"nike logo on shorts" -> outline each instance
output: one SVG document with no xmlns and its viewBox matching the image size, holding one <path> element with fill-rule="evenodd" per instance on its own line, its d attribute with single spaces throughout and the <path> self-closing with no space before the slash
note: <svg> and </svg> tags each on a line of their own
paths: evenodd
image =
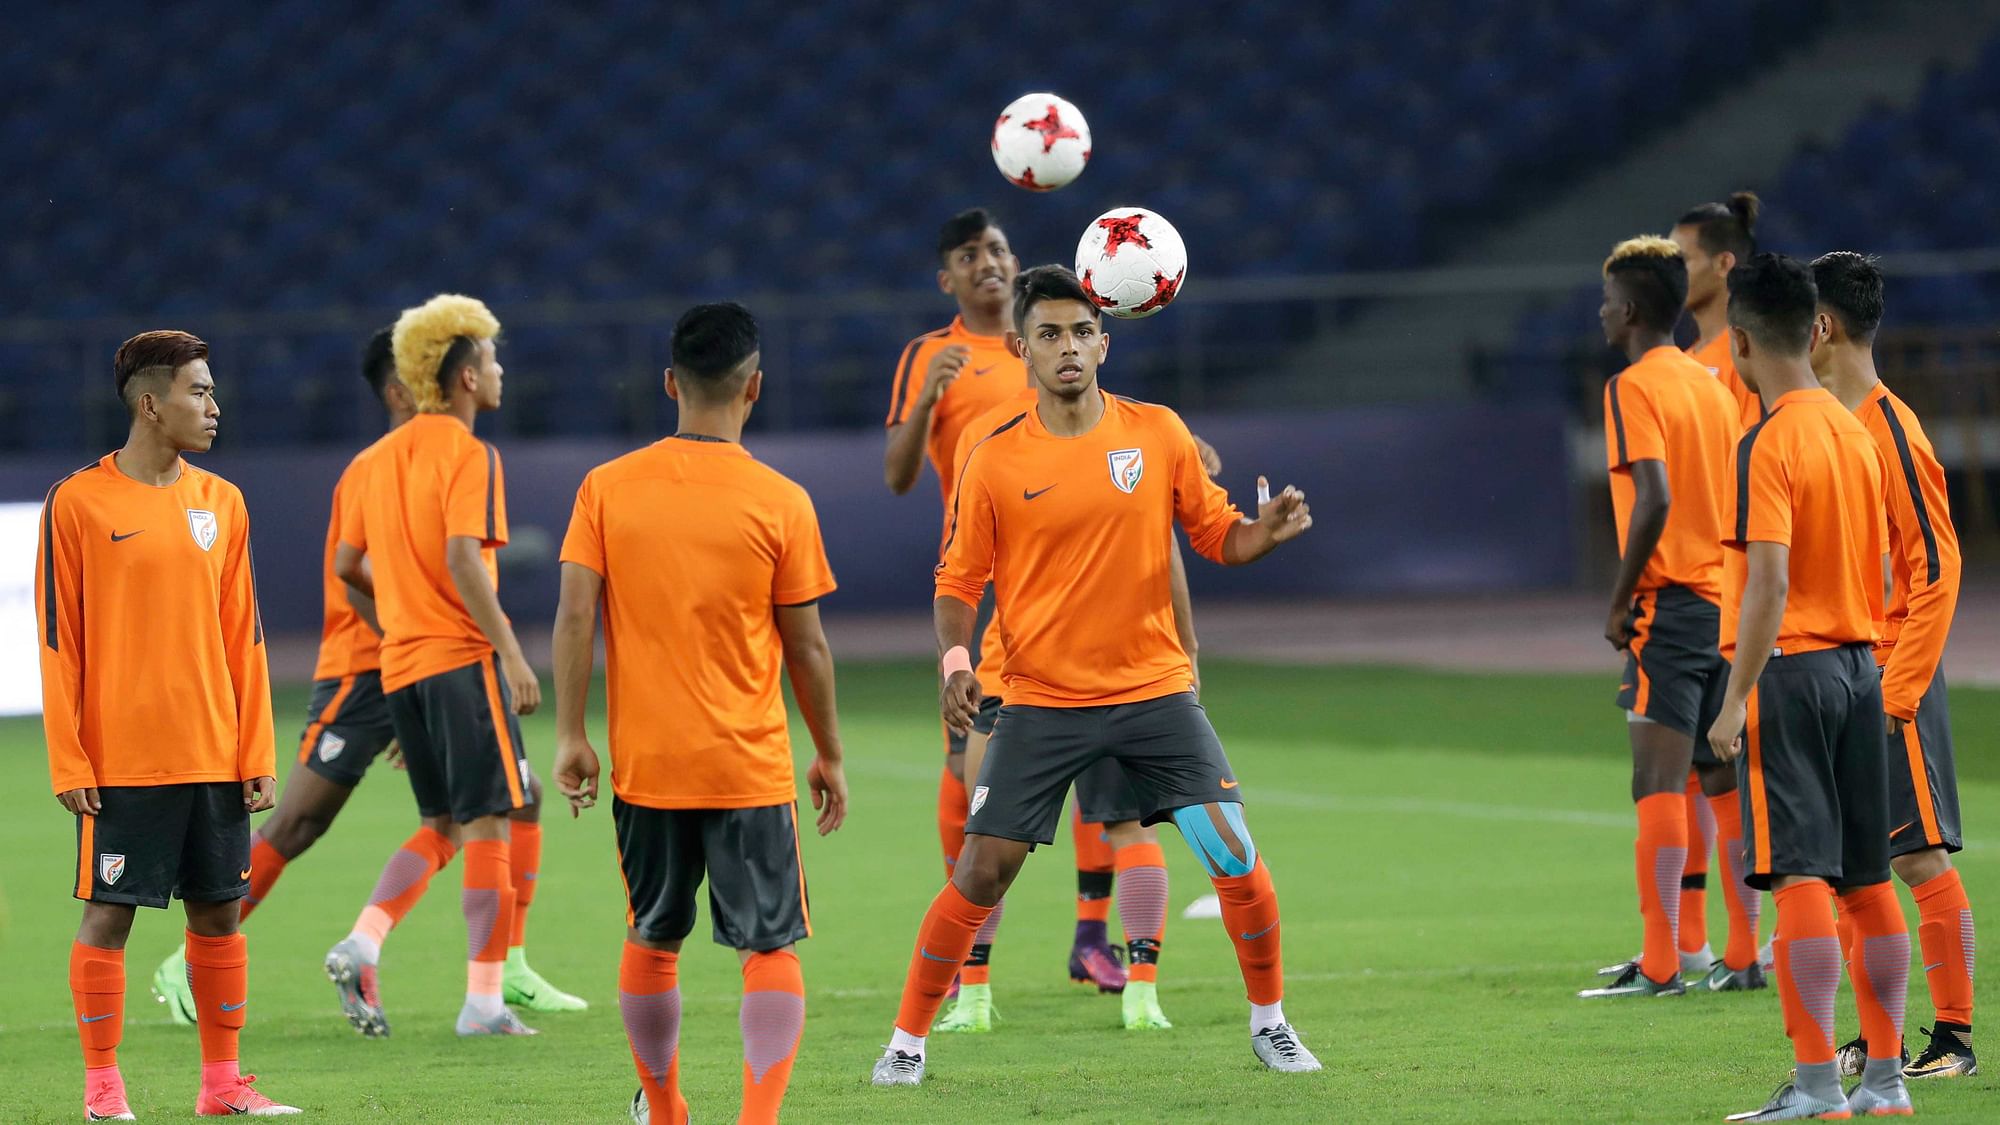
<svg viewBox="0 0 2000 1125">
<path fill-rule="evenodd" d="M 1219 781 L 1220 787 L 1224 789 L 1234 789 L 1238 787 L 1240 783 L 1232 779 Z"/>
<path fill-rule="evenodd" d="M 251 877 L 252 871 L 248 869 L 242 870 L 239 875 L 239 879 L 247 880 Z"/>
<path fill-rule="evenodd" d="M 1023 497 L 1025 501 L 1031 501 L 1056 486 L 1052 485 L 1039 490 L 1033 491 L 1024 490 Z"/>
<path fill-rule="evenodd" d="M 1904 822 L 1903 824 L 1893 829 L 1889 835 L 1893 838 L 1912 826 L 1915 822 Z"/>
<path fill-rule="evenodd" d="M 1273 923 L 1261 930 L 1254 933 L 1245 933 L 1241 935 L 1241 939 L 1247 941 L 1251 941 L 1259 939 L 1275 929 L 1278 923 L 1274 921 Z"/>
</svg>

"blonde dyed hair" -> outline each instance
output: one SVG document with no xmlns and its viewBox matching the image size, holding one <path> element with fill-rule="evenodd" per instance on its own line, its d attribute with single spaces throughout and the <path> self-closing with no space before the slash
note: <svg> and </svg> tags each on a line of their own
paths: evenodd
<svg viewBox="0 0 2000 1125">
<path fill-rule="evenodd" d="M 1639 259 L 1652 258 L 1681 258 L 1682 253 L 1678 245 L 1670 239 L 1655 235 L 1643 235 L 1627 239 L 1617 244 L 1604 262 L 1603 272 L 1608 277 L 1615 265 Z"/>
<path fill-rule="evenodd" d="M 397 377 L 407 388 L 419 413 L 442 413 L 448 408 L 447 397 L 439 381 L 440 368 L 453 346 L 461 337 L 475 341 L 495 339 L 501 331 L 500 323 L 483 302 L 475 298 L 457 294 L 441 294 L 401 314 L 392 329 L 392 351 Z"/>
</svg>

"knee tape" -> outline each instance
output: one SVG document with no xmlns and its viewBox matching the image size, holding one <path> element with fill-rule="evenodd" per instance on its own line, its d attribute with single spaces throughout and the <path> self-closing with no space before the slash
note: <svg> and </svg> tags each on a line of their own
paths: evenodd
<svg viewBox="0 0 2000 1125">
<path fill-rule="evenodd" d="M 1217 830 L 1205 806 L 1191 806 L 1175 810 L 1172 816 L 1186 841 L 1212 877 L 1240 877 L 1254 870 L 1257 860 L 1254 844 L 1245 825 L 1240 804 L 1226 803 L 1218 805 L 1226 822 L 1242 846 L 1244 855 L 1238 858 Z"/>
</svg>

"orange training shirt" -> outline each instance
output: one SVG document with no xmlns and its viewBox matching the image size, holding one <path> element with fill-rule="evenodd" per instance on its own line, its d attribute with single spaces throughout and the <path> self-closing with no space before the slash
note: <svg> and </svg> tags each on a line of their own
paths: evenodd
<svg viewBox="0 0 2000 1125">
<path fill-rule="evenodd" d="M 954 345 L 966 346 L 972 353 L 956 379 L 933 408 L 925 446 L 927 458 L 939 478 L 943 502 L 948 506 L 953 490 L 954 453 L 967 424 L 986 411 L 1011 399 L 1026 384 L 1026 363 L 1007 348 L 1004 336 L 982 336 L 966 330 L 962 317 L 955 317 L 949 326 L 909 341 L 900 358 L 892 391 L 892 403 L 884 426 L 894 426 L 908 420 L 921 394 L 930 361 L 943 348 Z"/>
<path fill-rule="evenodd" d="M 1936 675 L 1953 619 L 1960 584 L 1961 558 L 1951 519 L 1944 470 L 1913 411 L 1879 382 L 1855 411 L 1883 457 L 1892 578 L 1889 601 L 1875 658 L 1884 665 L 1883 688 L 1886 713 L 1907 720 L 1914 719 L 1921 699 Z"/>
<path fill-rule="evenodd" d="M 1141 701 L 1191 689 L 1192 671 L 1173 624 L 1170 559 L 1172 525 L 1177 518 L 1197 554 L 1219 562 L 1228 530 L 1243 518 L 1224 491 L 1207 477 L 1186 424 L 1171 410 L 1104 393 L 1104 415 L 1090 432 L 1074 438 L 1052 436 L 1031 406 L 977 441 L 965 462 L 954 497 L 947 548 L 937 571 L 936 592 L 975 606 L 990 578 L 1006 652 L 1003 697 L 1009 704 L 1076 707 Z"/>
<path fill-rule="evenodd" d="M 1689 351 L 1691 356 L 1719 380 L 1737 404 L 1740 420 L 1740 428 L 1745 430 L 1761 421 L 1765 415 L 1760 395 L 1744 381 L 1736 368 L 1730 349 L 1728 332 L 1726 330 L 1707 343 Z"/>
<path fill-rule="evenodd" d="M 1605 443 L 1619 548 L 1624 552 L 1636 490 L 1629 468 L 1636 461 L 1651 460 L 1664 463 L 1671 502 L 1665 528 L 1634 592 L 1654 591 L 1669 585 L 1680 585 L 1719 605 L 1721 599 L 1723 512 L 1728 456 L 1741 432 L 1736 405 L 1724 388 L 1700 364 L 1672 345 L 1651 349 L 1605 385 Z"/>
<path fill-rule="evenodd" d="M 503 474 L 497 451 L 451 414 L 420 414 L 367 449 L 361 501 L 351 519 L 342 521 L 341 540 L 369 555 L 378 617 L 383 629 L 380 656 L 384 692 L 396 691 L 414 682 L 486 659 L 495 651 L 462 603 L 447 566 L 446 541 L 453 536 L 479 539 L 487 571 L 497 586 L 496 548 L 507 543 L 507 529 Z"/>
<path fill-rule="evenodd" d="M 237 487 L 183 461 L 178 480 L 162 488 L 128 478 L 108 456 L 54 485 L 45 500 L 37 562 L 36 596 L 45 730 L 54 793 L 83 788 L 233 782 L 275 775 L 274 729 L 266 650 L 256 601 L 247 512 Z"/>
<path fill-rule="evenodd" d="M 627 803 L 656 808 L 740 808 L 792 803 L 797 797 L 782 687 L 783 647 L 774 607 L 807 604 L 836 589 L 812 503 L 803 488 L 752 457 L 740 444 L 667 438 L 591 470 L 579 490 L 560 560 L 586 567 L 602 576 L 613 791 Z"/>
<path fill-rule="evenodd" d="M 334 574 L 333 564 L 343 522 L 357 518 L 363 490 L 358 478 L 366 449 L 349 462 L 335 485 L 322 565 L 323 593 L 322 632 L 313 679 L 330 680 L 380 669 L 380 639 L 348 601 L 346 584 Z"/>
<path fill-rule="evenodd" d="M 1789 585 L 1776 648 L 1787 655 L 1877 640 L 1883 595 L 1883 558 L 1888 535 L 1883 508 L 1883 472 L 1880 455 L 1865 428 L 1829 391 L 1817 388 L 1789 392 L 1778 399 L 1765 420 L 1745 433 L 1731 459 L 1726 531 L 1725 586 L 1720 635 L 1722 656 L 1733 659 L 1747 571 L 1747 544 L 1768 542 L 1789 546 Z"/>
<path fill-rule="evenodd" d="M 979 440 L 1014 417 L 1033 408 L 1038 396 L 1034 388 L 1022 385 L 1013 398 L 988 410 L 963 427 L 953 459 L 953 480 L 962 469 L 971 450 Z M 976 672 L 984 697 L 1001 697 L 1005 693 L 1002 673 L 1005 663 L 1005 642 L 996 611 L 978 640 Z"/>
</svg>

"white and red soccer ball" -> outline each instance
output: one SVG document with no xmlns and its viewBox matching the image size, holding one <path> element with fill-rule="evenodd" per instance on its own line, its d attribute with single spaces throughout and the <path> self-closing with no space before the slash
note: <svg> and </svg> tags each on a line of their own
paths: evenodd
<svg viewBox="0 0 2000 1125">
<path fill-rule="evenodd" d="M 1180 234 L 1159 214 L 1139 207 L 1120 207 L 1099 216 L 1086 229 L 1077 247 L 1075 272 L 1087 293 L 1104 313 L 1127 320 L 1151 316 L 1173 300 L 1187 277 L 1187 253 Z"/>
<path fill-rule="evenodd" d="M 1091 154 L 1091 132 L 1080 111 L 1069 101 L 1050 93 L 1031 93 L 1016 99 L 1003 110 L 995 124 L 991 143 L 993 159 L 1001 172 L 1012 184 L 1033 191 L 1051 191 L 1069 184 L 1082 172 Z"/>
</svg>

